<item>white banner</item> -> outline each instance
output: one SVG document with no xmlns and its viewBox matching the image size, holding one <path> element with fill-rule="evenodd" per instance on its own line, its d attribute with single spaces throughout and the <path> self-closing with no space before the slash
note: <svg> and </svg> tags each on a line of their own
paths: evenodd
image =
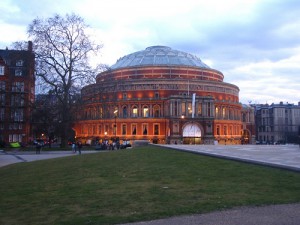
<svg viewBox="0 0 300 225">
<path fill-rule="evenodd" d="M 195 101 L 196 93 L 193 93 L 192 100 L 192 118 L 194 118 L 195 112 Z"/>
</svg>

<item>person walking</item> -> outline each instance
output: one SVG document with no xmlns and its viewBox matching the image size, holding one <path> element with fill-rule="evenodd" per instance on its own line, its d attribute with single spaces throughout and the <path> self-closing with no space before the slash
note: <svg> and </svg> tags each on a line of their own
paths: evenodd
<svg viewBox="0 0 300 225">
<path fill-rule="evenodd" d="M 41 148 L 42 148 L 42 144 L 39 142 L 37 142 L 36 147 L 36 154 L 40 154 Z"/>
<path fill-rule="evenodd" d="M 74 141 L 72 144 L 72 153 L 76 153 L 76 145 Z"/>
<path fill-rule="evenodd" d="M 78 148 L 79 155 L 81 155 L 82 142 L 81 144 L 80 140 L 77 144 Z"/>
</svg>

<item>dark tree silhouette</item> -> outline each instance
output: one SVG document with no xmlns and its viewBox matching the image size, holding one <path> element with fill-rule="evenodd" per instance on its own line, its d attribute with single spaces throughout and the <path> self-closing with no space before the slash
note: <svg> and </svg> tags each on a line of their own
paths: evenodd
<svg viewBox="0 0 300 225">
<path fill-rule="evenodd" d="M 88 27 L 82 18 L 74 14 L 68 14 L 64 17 L 57 15 L 51 18 L 43 19 L 37 18 L 29 25 L 28 32 L 29 36 L 32 40 L 34 45 L 34 51 L 36 55 L 36 73 L 37 79 L 41 79 L 45 86 L 44 89 L 53 91 L 58 101 L 58 108 L 60 116 L 60 122 L 62 146 L 66 146 L 71 130 L 72 122 L 74 118 L 72 111 L 74 103 L 74 96 L 78 95 L 82 86 L 91 83 L 95 81 L 95 76 L 101 66 L 97 66 L 97 68 L 92 68 L 89 63 L 89 59 L 92 53 L 98 54 L 102 46 L 92 42 L 90 37 L 87 33 Z"/>
</svg>

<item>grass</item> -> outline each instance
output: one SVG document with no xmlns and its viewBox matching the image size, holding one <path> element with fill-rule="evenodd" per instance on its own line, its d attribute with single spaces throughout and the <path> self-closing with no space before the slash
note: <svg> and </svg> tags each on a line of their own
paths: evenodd
<svg viewBox="0 0 300 225">
<path fill-rule="evenodd" d="M 300 202 L 300 173 L 224 160 L 170 150 L 153 146 L 95 154 L 91 154 L 25 163 L 16 164 L 0 168 L 1 183 L 0 188 L 1 193 L 0 208 L 0 224 L 94 224 L 113 224 L 153 219 L 185 214 L 202 213 L 239 206 L 290 203 Z"/>
</svg>

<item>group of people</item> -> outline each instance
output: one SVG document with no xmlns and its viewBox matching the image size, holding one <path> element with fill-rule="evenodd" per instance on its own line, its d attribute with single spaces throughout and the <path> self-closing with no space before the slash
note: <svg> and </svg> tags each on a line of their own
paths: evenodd
<svg viewBox="0 0 300 225">
<path fill-rule="evenodd" d="M 81 154 L 82 144 L 79 140 L 77 143 L 73 142 L 72 145 L 72 153 L 76 153 L 78 149 L 78 153 Z"/>
<path fill-rule="evenodd" d="M 120 145 L 121 146 L 119 141 L 111 141 L 105 140 L 101 142 L 98 142 L 96 149 L 99 150 L 111 150 L 120 149 Z"/>
</svg>

